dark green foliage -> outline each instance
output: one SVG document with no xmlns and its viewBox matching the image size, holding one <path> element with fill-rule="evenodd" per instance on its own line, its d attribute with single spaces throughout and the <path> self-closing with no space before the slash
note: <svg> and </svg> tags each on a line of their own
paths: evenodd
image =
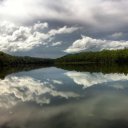
<svg viewBox="0 0 128 128">
<path fill-rule="evenodd" d="M 36 58 L 32 57 L 22 57 L 12 56 L 2 52 L 0 52 L 0 65 L 1 67 L 6 66 L 14 66 L 29 65 L 49 65 L 53 64 L 54 61 L 51 59 Z"/>
<path fill-rule="evenodd" d="M 78 65 L 74 64 L 64 64 L 56 65 L 57 67 L 62 69 L 71 71 L 86 72 L 93 72 L 91 73 L 96 72 L 101 72 L 105 74 L 112 73 L 121 73 L 128 74 L 128 65 L 122 64 L 124 65 L 120 64 L 122 65 L 118 64 L 111 64 L 95 63 L 90 63 L 86 64 L 76 64 Z"/>
<path fill-rule="evenodd" d="M 83 52 L 75 54 L 70 54 L 57 59 L 56 60 L 56 64 L 79 64 L 84 63 L 82 64 L 87 63 L 102 63 L 106 64 L 117 63 L 128 63 L 128 49 L 125 49 L 121 50 L 105 50 L 97 52 Z"/>
<path fill-rule="evenodd" d="M 48 65 L 53 65 L 55 63 L 56 65 L 63 64 L 87 64 L 94 63 L 111 64 L 115 63 L 118 64 L 128 64 L 128 49 L 124 49 L 122 50 L 105 50 L 97 52 L 83 52 L 75 54 L 70 54 L 54 60 L 55 59 L 45 59 L 41 58 L 27 57 L 22 57 L 12 56 L 2 52 L 0 52 L 0 67 L 7 66 L 21 66 L 28 65 L 43 65 L 41 66 Z"/>
</svg>

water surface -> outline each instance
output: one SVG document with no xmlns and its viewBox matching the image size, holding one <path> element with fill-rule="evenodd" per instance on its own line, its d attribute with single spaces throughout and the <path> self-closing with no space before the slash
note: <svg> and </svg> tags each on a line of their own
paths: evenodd
<svg viewBox="0 0 128 128">
<path fill-rule="evenodd" d="M 113 73 L 91 72 L 87 71 L 82 72 L 73 70 L 71 71 L 61 69 L 53 67 L 46 68 L 36 69 L 29 71 L 24 71 L 16 73 L 9 74 L 4 77 L 0 79 L 0 127 L 3 128 L 127 128 L 128 126 L 128 76 L 127 74 L 115 72 Z"/>
</svg>

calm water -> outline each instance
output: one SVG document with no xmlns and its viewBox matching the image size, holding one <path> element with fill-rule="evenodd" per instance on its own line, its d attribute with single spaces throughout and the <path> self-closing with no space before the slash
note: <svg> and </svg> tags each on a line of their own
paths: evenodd
<svg viewBox="0 0 128 128">
<path fill-rule="evenodd" d="M 71 71 L 59 69 L 54 67 L 45 68 L 28 71 L 24 71 L 8 75 L 0 80 L 0 128 L 128 128 L 128 75 L 121 73 L 114 73 L 104 74 L 101 72 L 89 72 Z"/>
</svg>

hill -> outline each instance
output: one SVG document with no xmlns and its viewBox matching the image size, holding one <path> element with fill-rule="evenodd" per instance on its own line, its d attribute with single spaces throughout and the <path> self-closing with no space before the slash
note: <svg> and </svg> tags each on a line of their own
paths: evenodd
<svg viewBox="0 0 128 128">
<path fill-rule="evenodd" d="M 124 49 L 120 50 L 106 50 L 95 52 L 84 52 L 73 54 L 69 54 L 62 57 L 58 58 L 54 60 L 55 59 L 46 59 L 42 58 L 28 57 L 27 56 L 23 57 L 14 56 L 7 54 L 3 52 L 0 52 L 0 66 L 16 66 L 33 65 L 43 65 L 41 66 L 48 65 L 46 66 L 51 65 L 56 64 L 54 65 L 71 64 L 90 64 L 95 63 L 110 64 L 128 64 L 128 49 Z"/>
<path fill-rule="evenodd" d="M 45 59 L 41 58 L 29 57 L 25 56 L 25 57 L 12 56 L 3 52 L 0 52 L 0 66 L 19 66 L 23 65 L 21 66 L 26 65 L 49 65 L 53 63 L 53 60 L 51 59 Z"/>
<path fill-rule="evenodd" d="M 125 64 L 123 63 L 128 64 L 128 49 L 124 49 L 120 50 L 106 50 L 95 52 L 83 52 L 74 54 L 70 54 L 57 59 L 56 60 L 56 64 L 80 64 L 95 63 L 111 64 L 114 63 L 123 64 Z"/>
</svg>

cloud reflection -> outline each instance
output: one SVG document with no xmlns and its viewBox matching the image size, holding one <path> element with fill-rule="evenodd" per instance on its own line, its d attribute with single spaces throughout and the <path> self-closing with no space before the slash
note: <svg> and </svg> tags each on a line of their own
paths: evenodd
<svg viewBox="0 0 128 128">
<path fill-rule="evenodd" d="M 21 77 L 13 76 L 9 76 L 4 79 L 5 80 L 0 80 L 0 107 L 3 107 L 8 108 L 17 104 L 20 102 L 36 102 L 38 104 L 49 104 L 50 102 L 51 97 L 59 97 L 67 99 L 73 97 L 78 97 L 78 94 L 77 94 L 73 92 L 69 92 L 57 91 L 54 87 L 50 82 L 45 82 L 47 81 L 42 82 L 33 78 L 29 77 Z"/>
<path fill-rule="evenodd" d="M 74 82 L 78 85 L 82 85 L 84 89 L 85 88 L 98 84 L 100 84 L 110 82 L 114 82 L 124 80 L 128 80 L 128 75 L 123 74 L 119 74 L 115 73 L 116 74 L 111 74 L 95 73 L 91 73 L 87 72 L 83 73 L 74 71 L 69 72 L 65 73 L 66 75 L 67 76 L 72 79 L 73 79 Z M 114 87 L 116 87 L 115 85 Z"/>
<path fill-rule="evenodd" d="M 86 72 L 77 72 L 75 71 L 65 72 L 65 76 L 62 72 L 59 74 L 56 68 L 56 74 L 62 75 L 59 78 L 58 75 L 54 76 L 53 67 L 51 72 L 49 69 L 45 70 L 38 70 L 30 73 L 19 73 L 24 76 L 13 75 L 7 76 L 4 80 L 0 80 L 0 128 L 45 128 L 59 128 L 57 127 L 65 128 L 69 127 L 80 128 L 84 128 L 90 126 L 90 128 L 98 128 L 102 126 L 102 128 L 107 128 L 107 127 L 111 128 L 115 127 L 122 128 L 127 128 L 128 114 L 127 108 L 128 104 L 128 90 L 123 88 L 126 84 L 127 86 L 128 75 L 120 74 L 115 73 L 115 74 L 92 73 Z M 72 98 L 69 102 L 59 102 L 58 97 L 65 98 Z M 82 88 L 78 89 L 75 85 L 80 85 L 84 88 L 90 87 L 90 89 L 83 90 Z M 50 104 L 53 97 L 55 98 L 54 102 L 58 104 Z M 37 73 L 40 76 L 41 73 L 46 76 L 37 77 Z M 82 98 L 73 98 L 75 97 L 81 96 L 82 94 Z M 115 89 L 120 86 L 121 90 Z M 33 102 L 38 105 L 32 104 L 27 104 Z M 99 84 L 94 88 L 91 86 Z M 42 104 L 49 104 L 48 107 Z M 28 76 L 28 74 L 33 76 L 34 78 Z M 39 107 L 40 103 L 44 107 Z M 74 93 L 77 89 L 78 94 Z M 71 88 L 70 84 L 74 86 Z M 43 73 L 47 71 L 47 74 Z M 106 86 L 110 86 L 107 88 L 106 90 Z"/>
</svg>

